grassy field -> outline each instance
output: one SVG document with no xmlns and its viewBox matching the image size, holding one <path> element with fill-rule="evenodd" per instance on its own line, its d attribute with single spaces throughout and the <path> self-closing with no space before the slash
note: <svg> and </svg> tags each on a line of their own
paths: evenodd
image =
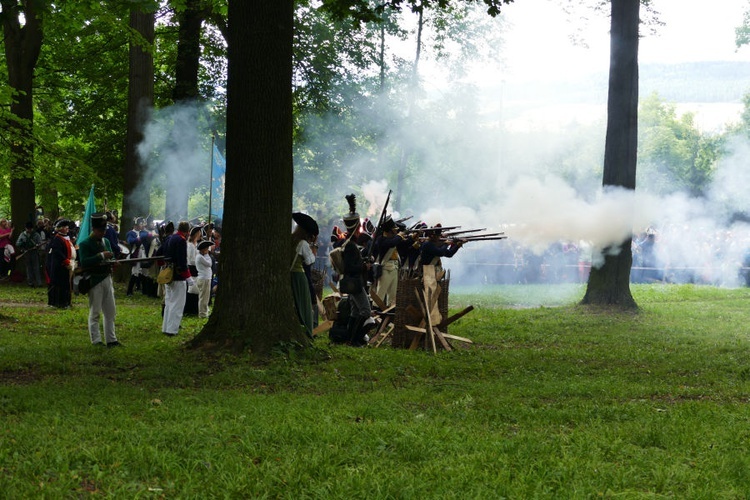
<svg viewBox="0 0 750 500">
<path fill-rule="evenodd" d="M 186 318 L 180 337 L 161 336 L 159 302 L 143 297 L 128 297 L 118 288 L 118 335 L 126 347 L 111 349 L 91 347 L 86 329 L 87 308 L 83 297 L 75 297 L 73 310 L 48 310 L 44 291 L 3 283 L 0 296 L 0 498 L 58 498 L 98 496 L 117 498 L 462 498 L 748 498 L 750 494 L 750 357 L 748 315 L 750 291 L 688 286 L 642 285 L 632 287 L 641 311 L 637 314 L 613 314 L 575 306 L 584 289 L 576 286 L 454 288 L 451 293 L 452 310 L 471 304 L 477 308 L 451 327 L 450 333 L 474 339 L 475 345 L 436 355 L 385 348 L 358 349 L 331 345 L 323 338 L 307 354 L 279 352 L 270 362 L 187 351 L 182 344 L 200 329 L 203 319 Z"/>
</svg>

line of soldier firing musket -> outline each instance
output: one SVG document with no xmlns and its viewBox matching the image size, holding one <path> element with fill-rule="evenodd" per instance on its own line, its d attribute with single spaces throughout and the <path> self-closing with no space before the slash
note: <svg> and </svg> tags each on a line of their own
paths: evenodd
<svg viewBox="0 0 750 500">
<path fill-rule="evenodd" d="M 503 232 L 476 234 L 487 230 L 487 228 L 483 228 L 460 230 L 461 226 L 445 226 L 423 227 L 416 227 L 420 224 L 418 223 L 402 232 L 406 234 L 425 234 L 441 230 L 440 241 L 460 241 L 464 242 L 477 241 L 487 241 L 502 240 L 507 238 Z M 411 218 L 407 216 L 404 220 Z"/>
</svg>

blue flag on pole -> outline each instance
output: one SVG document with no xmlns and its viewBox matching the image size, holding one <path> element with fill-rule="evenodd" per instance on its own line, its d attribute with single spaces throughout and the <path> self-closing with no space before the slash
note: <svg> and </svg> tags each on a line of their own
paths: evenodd
<svg viewBox="0 0 750 500">
<path fill-rule="evenodd" d="M 94 185 L 92 185 L 85 209 L 85 213 L 80 225 L 79 235 L 76 241 L 79 244 L 87 239 L 91 231 L 91 217 L 96 211 L 94 189 Z"/>
<path fill-rule="evenodd" d="M 210 213 L 216 218 L 223 219 L 223 210 L 225 189 L 226 163 L 224 158 L 216 146 L 217 145 L 213 145 L 212 165 L 211 186 L 211 207 L 209 207 Z"/>
</svg>

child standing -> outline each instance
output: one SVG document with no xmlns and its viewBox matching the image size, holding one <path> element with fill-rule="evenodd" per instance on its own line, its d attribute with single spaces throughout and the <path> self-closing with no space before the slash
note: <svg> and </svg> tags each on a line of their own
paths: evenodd
<svg viewBox="0 0 750 500">
<path fill-rule="evenodd" d="M 208 318 L 208 305 L 211 293 L 212 269 L 212 259 L 209 253 L 210 247 L 214 244 L 210 241 L 204 240 L 197 244 L 198 253 L 195 259 L 195 263 L 198 273 L 196 280 L 196 285 L 198 289 L 198 314 L 200 318 Z"/>
</svg>

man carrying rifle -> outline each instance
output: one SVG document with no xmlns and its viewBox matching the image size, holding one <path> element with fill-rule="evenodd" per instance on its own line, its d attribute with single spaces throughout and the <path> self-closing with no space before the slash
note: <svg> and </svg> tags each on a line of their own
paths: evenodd
<svg viewBox="0 0 750 500">
<path fill-rule="evenodd" d="M 374 277 L 377 283 L 376 292 L 387 306 L 395 303 L 400 263 L 399 253 L 403 248 L 412 244 L 412 240 L 397 232 L 397 227 L 391 216 L 387 216 L 381 226 L 381 234 L 377 238 L 374 244 L 375 267 Z"/>
<path fill-rule="evenodd" d="M 91 232 L 88 239 L 79 244 L 80 260 L 84 275 L 89 277 L 91 286 L 88 292 L 89 309 L 88 326 L 91 341 L 93 345 L 103 345 L 100 329 L 99 318 L 103 316 L 105 340 L 108 348 L 121 346 L 115 334 L 115 324 L 116 308 L 112 278 L 113 252 L 109 240 L 104 237 L 107 226 L 107 219 L 105 214 L 97 213 L 91 215 Z"/>
<path fill-rule="evenodd" d="M 356 210 L 356 198 L 354 194 L 346 195 L 350 210 L 343 218 L 347 231 L 343 246 L 343 273 L 340 283 L 341 291 L 348 294 L 351 310 L 350 316 L 347 327 L 348 342 L 354 346 L 367 346 L 365 323 L 371 319 L 371 309 L 369 299 L 365 290 L 365 280 L 368 264 L 362 257 L 361 246 L 356 243 L 356 236 L 360 227 L 360 218 Z"/>
<path fill-rule="evenodd" d="M 23 252 L 20 256 L 25 256 L 26 260 L 26 276 L 28 285 L 32 287 L 41 287 L 42 285 L 39 254 L 37 250 L 43 242 L 39 233 L 34 230 L 34 225 L 31 221 L 27 221 L 25 227 L 25 231 L 20 234 L 16 243 L 16 247 Z"/>
<path fill-rule="evenodd" d="M 421 246 L 420 265 L 431 265 L 435 266 L 436 275 L 443 271 L 441 257 L 449 258 L 456 254 L 463 244 L 463 240 L 447 240 L 442 239 L 442 228 L 441 224 L 437 224 L 433 227 L 424 232 L 427 239 Z"/>
</svg>

